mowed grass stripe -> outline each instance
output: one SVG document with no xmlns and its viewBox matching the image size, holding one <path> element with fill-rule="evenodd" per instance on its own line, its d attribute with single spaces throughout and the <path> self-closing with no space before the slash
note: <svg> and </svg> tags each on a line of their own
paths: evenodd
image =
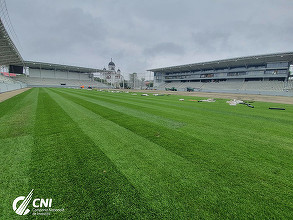
<svg viewBox="0 0 293 220">
<path fill-rule="evenodd" d="M 114 94 L 105 92 L 81 91 L 69 91 L 75 94 L 83 94 L 83 96 L 94 98 L 102 104 L 101 101 L 107 101 L 109 105 L 114 104 L 128 108 L 135 109 L 150 115 L 153 114 L 159 117 L 165 118 L 167 120 L 176 122 L 180 126 L 173 125 L 174 128 L 178 128 L 187 125 L 182 128 L 186 132 L 193 131 L 194 130 L 189 128 L 188 124 L 194 125 L 196 123 L 199 132 L 205 131 L 206 128 L 210 128 L 211 136 L 222 136 L 221 131 L 229 135 L 229 130 L 234 131 L 243 130 L 245 134 L 253 132 L 254 135 L 263 135 L 262 129 L 260 129 L 256 132 L 250 128 L 256 126 L 260 127 L 267 126 L 267 129 L 272 130 L 272 134 L 275 136 L 282 133 L 282 139 L 287 138 L 291 143 L 291 137 L 290 133 L 284 131 L 292 129 L 293 119 L 288 121 L 288 114 L 293 113 L 293 108 L 289 105 L 287 111 L 280 114 L 270 110 L 266 106 L 262 106 L 268 103 L 256 103 L 259 105 L 259 109 L 251 109 L 245 106 L 229 106 L 226 104 L 222 104 L 226 101 L 220 100 L 215 103 L 205 103 L 183 102 L 178 103 L 178 99 L 176 99 L 177 106 L 159 106 L 156 101 L 158 97 L 136 97 L 136 100 L 129 101 L 129 94 Z M 209 119 L 211 117 L 215 117 L 217 121 L 216 122 Z M 145 104 L 144 102 L 149 99 L 152 103 Z M 258 137 L 257 139 L 264 139 L 267 137 Z M 261 111 L 263 116 L 258 115 Z M 242 120 L 238 120 L 240 116 Z M 265 135 L 268 133 L 265 130 Z M 267 116 L 263 117 L 265 113 Z M 171 123 L 169 127 L 172 127 Z M 201 134 L 197 136 L 203 136 Z"/>
<path fill-rule="evenodd" d="M 207 142 L 210 144 L 217 143 L 220 147 L 223 143 L 227 149 L 230 145 L 231 147 L 229 151 L 235 149 L 241 154 L 249 148 L 258 144 L 266 144 L 273 154 L 277 151 L 279 147 L 289 150 L 289 154 L 290 156 L 292 145 L 291 147 L 292 140 L 291 135 L 289 138 L 286 131 L 291 128 L 283 124 L 279 123 L 279 126 L 276 126 L 276 122 L 272 127 L 272 122 L 263 120 L 256 117 L 254 121 L 247 119 L 238 120 L 236 116 L 224 116 L 218 113 L 213 113 L 201 111 L 198 112 L 194 111 L 175 111 L 159 108 L 159 110 L 153 110 L 156 114 L 160 112 L 161 116 L 165 116 L 172 111 L 174 117 L 172 120 L 176 118 L 178 120 L 186 121 L 180 125 L 186 124 L 183 128 L 179 129 L 184 131 L 184 133 Z M 123 112 L 126 114 L 131 115 L 133 108 L 140 112 L 148 111 L 149 116 L 152 110 L 141 106 L 125 103 L 121 101 L 112 101 L 112 99 L 102 98 L 101 93 L 98 95 L 84 95 L 83 99 L 112 109 L 116 111 Z M 252 111 L 245 106 L 240 106 L 238 110 L 241 112 L 246 111 Z M 206 103 L 210 106 L 216 105 L 219 106 L 219 103 Z M 271 123 L 266 126 L 269 128 L 263 131 L 263 126 L 267 123 Z M 242 146 L 238 150 L 233 146 L 236 144 Z M 212 150 L 218 150 L 222 152 L 223 155 L 223 147 Z M 239 142 L 239 137 L 243 137 L 243 141 Z M 132 116 L 142 118 L 136 114 Z M 273 132 L 268 132 L 271 128 Z M 211 120 L 214 116 L 215 121 Z M 143 118 L 142 119 L 147 120 L 147 118 Z M 76 96 L 81 98 L 82 96 Z M 171 125 L 169 128 L 173 128 Z M 174 128 L 178 128 L 176 125 Z M 251 129 L 252 126 L 255 129 Z M 199 105 L 204 105 L 204 103 Z M 121 107 L 119 111 L 119 106 Z M 282 134 L 281 136 L 277 134 Z"/>
<path fill-rule="evenodd" d="M 172 219 L 178 219 L 182 218 L 186 219 L 219 217 L 222 213 L 218 213 L 214 211 L 218 198 L 221 197 L 221 191 L 209 177 L 208 170 L 203 170 L 203 167 L 195 166 L 187 160 L 136 134 L 103 117 L 80 105 L 80 102 L 73 102 L 54 90 L 54 93 L 49 93 L 62 107 L 82 129 L 107 155 L 144 196 L 147 202 L 150 203 L 155 210 L 160 213 L 162 218 Z M 205 187 L 204 191 L 200 190 Z"/>
<path fill-rule="evenodd" d="M 146 120 L 152 123 L 154 123 L 167 127 L 173 128 L 175 129 L 184 125 L 180 122 L 175 120 L 171 120 L 167 118 L 162 116 L 163 115 L 158 116 L 152 113 L 147 112 L 145 106 L 143 109 L 141 106 L 133 105 L 129 103 L 125 103 L 120 100 L 111 101 L 111 99 L 100 96 L 97 97 L 97 92 L 96 95 L 90 94 L 86 94 L 68 90 L 62 90 L 63 93 L 68 93 L 66 94 L 74 95 L 85 100 L 92 102 L 98 102 L 100 106 L 101 105 L 105 107 L 110 108 L 116 111 Z"/>
<path fill-rule="evenodd" d="M 166 116 L 177 119 L 177 115 L 184 114 L 189 116 L 187 117 L 181 117 L 180 120 L 184 120 L 188 122 L 190 116 L 194 115 L 199 119 L 203 117 L 205 119 L 205 115 L 210 114 L 217 116 L 222 116 L 218 118 L 222 122 L 224 122 L 226 118 L 235 118 L 248 119 L 244 122 L 260 119 L 266 120 L 274 123 L 279 122 L 286 125 L 292 125 L 293 121 L 293 118 L 288 117 L 293 113 L 293 105 L 284 105 L 280 104 L 281 106 L 286 108 L 286 111 L 281 112 L 269 110 L 267 106 L 276 105 L 272 103 L 267 103 L 257 102 L 253 104 L 257 107 L 254 109 L 248 108 L 244 105 L 232 106 L 228 106 L 228 104 L 224 104 L 226 100 L 219 99 L 214 103 L 206 103 L 204 102 L 200 103 L 187 100 L 194 99 L 202 99 L 197 97 L 183 97 L 178 96 L 162 97 L 136 97 L 136 100 L 132 99 L 129 99 L 129 94 L 123 94 L 101 93 L 106 97 L 113 100 L 123 102 L 129 103 L 143 107 L 142 110 L 146 107 L 151 108 L 153 112 L 158 113 L 163 112 Z M 179 102 L 178 99 L 179 98 L 185 98 L 185 102 Z M 91 91 L 83 91 L 83 93 L 86 93 L 94 95 Z M 168 102 L 167 103 L 161 104 L 162 101 Z M 159 111 L 155 111 L 157 108 Z M 98 94 L 96 97 L 100 95 Z M 172 111 L 170 115 L 170 111 Z"/>
<path fill-rule="evenodd" d="M 32 133 L 37 102 L 36 104 L 37 93 L 38 94 L 36 90 L 29 90 L 25 92 L 9 99 L 1 103 L 0 104 L 0 110 L 3 110 L 2 115 L 0 118 L 0 139 L 28 135 Z"/>
<path fill-rule="evenodd" d="M 105 93 L 100 101 L 109 102 L 108 108 L 99 105 L 99 99 L 94 97 L 94 91 L 42 89 L 39 97 L 38 89 L 32 89 L 33 93 L 20 99 L 10 99 L 10 110 L 0 104 L 0 109 L 4 109 L 0 119 L 0 130 L 9 136 L 3 135 L 0 139 L 0 193 L 3 204 L 0 203 L 0 219 L 11 219 L 16 217 L 11 205 L 16 196 L 25 195 L 36 185 L 35 196 L 43 198 L 53 197 L 53 208 L 65 208 L 65 213 L 52 216 L 57 218 L 148 219 L 179 219 L 209 218 L 216 219 L 293 219 L 293 178 L 292 147 L 290 138 L 292 106 L 286 105 L 286 111 L 276 111 L 264 110 L 270 103 L 255 103 L 256 109 L 232 107 L 224 105 L 224 101 L 213 103 L 205 103 L 179 102 L 177 97 L 140 97 L 127 94 L 117 94 Z M 168 102 L 177 107 L 170 112 L 166 106 L 155 112 L 153 118 L 161 117 L 167 120 L 185 123 L 183 127 L 164 130 L 167 126 L 158 127 L 158 123 L 147 121 L 159 102 L 159 98 L 168 106 Z M 173 138 L 174 145 L 163 147 L 162 135 L 157 133 L 147 138 L 136 132 L 137 121 L 149 124 L 145 131 L 150 132 L 160 128 L 162 133 L 172 131 L 178 135 Z M 122 114 L 113 110 L 115 119 L 110 121 L 109 116 L 99 111 L 112 111 L 115 103 L 115 110 L 122 106 L 125 110 L 130 109 L 131 114 Z M 184 146 L 188 150 L 180 149 L 175 155 L 177 144 L 185 141 L 190 141 L 191 146 Z M 201 126 L 202 121 L 196 119 L 195 113 L 199 117 L 213 121 Z M 30 129 L 33 125 L 38 103 L 38 121 L 34 129 Z M 148 116 L 143 119 L 138 117 L 140 107 Z M 82 95 L 78 97 L 60 93 L 60 91 Z M 232 119 L 238 118 L 239 122 L 234 127 Z M 126 106 L 130 95 L 132 105 Z M 229 118 L 231 114 L 231 122 L 221 123 Z M 33 162 L 29 162 L 33 150 Z M 110 176 L 98 176 L 101 172 Z M 158 101 L 151 107 L 152 100 Z M 247 126 L 248 119 L 254 120 Z M 205 114 L 199 114 L 201 107 Z M 219 136 L 213 129 L 219 129 Z M 178 140 L 180 133 L 185 134 Z M 126 119 L 134 121 L 125 123 Z M 102 196 L 96 196 L 98 191 Z M 108 209 L 112 212 L 102 212 Z"/>
<path fill-rule="evenodd" d="M 37 91 L 29 91 L 11 98 L 1 103 L 0 104 L 0 113 L 2 117 L 0 119 L 0 196 L 1 200 L 0 205 L 0 219 L 14 219 L 16 215 L 12 208 L 12 203 L 14 199 L 21 195 L 25 194 L 31 190 L 29 186 L 29 172 L 31 156 L 31 151 L 34 143 L 31 130 L 33 130 L 37 101 Z"/>
<path fill-rule="evenodd" d="M 224 99 L 217 99 L 217 103 L 211 103 L 188 101 L 194 99 L 199 100 L 204 98 L 185 96 L 176 96 L 176 95 L 164 97 L 159 96 L 157 97 L 149 96 L 151 97 L 144 97 L 134 96 L 135 98 L 129 94 L 118 93 L 109 93 L 103 92 L 102 95 L 107 98 L 122 102 L 125 101 L 128 103 L 141 105 L 139 106 L 144 107 L 149 107 L 154 109 L 160 109 L 160 107 L 167 109 L 167 116 L 169 111 L 174 109 L 177 114 L 181 112 L 193 112 L 197 114 L 202 114 L 203 118 L 206 113 L 213 113 L 221 115 L 223 117 L 227 117 L 246 118 L 250 120 L 254 120 L 260 118 L 274 123 L 279 122 L 290 125 L 293 123 L 293 118 L 288 117 L 293 113 L 293 105 L 270 103 L 257 102 L 253 103 L 256 107 L 253 111 L 245 106 L 237 105 L 239 106 L 231 106 L 227 108 L 228 104 L 222 104 L 227 101 Z M 280 112 L 270 110 L 267 108 L 278 105 L 287 109 L 280 114 Z M 90 94 L 94 95 L 93 91 L 74 91 L 77 92 L 81 92 L 88 95 Z M 185 98 L 185 102 L 178 102 L 178 98 Z M 173 113 L 167 117 L 172 117 Z M 100 95 L 97 93 L 96 97 Z"/>
<path fill-rule="evenodd" d="M 279 147 L 285 149 L 282 155 L 289 156 L 292 152 L 289 144 L 293 141 L 285 136 L 276 136 L 278 129 L 284 132 L 281 134 L 288 134 L 282 130 L 286 128 L 275 128 L 273 134 L 268 135 L 267 130 L 263 131 L 262 127 L 266 122 L 261 120 L 254 123 L 244 123 L 239 120 L 235 123 L 234 117 L 225 119 L 225 123 L 219 120 L 220 115 L 208 114 L 203 115 L 204 121 L 208 121 L 209 125 L 204 125 L 197 119 L 200 117 L 193 113 L 188 114 L 184 114 L 185 120 L 187 117 L 189 121 L 188 125 L 181 129 L 187 134 L 196 138 L 201 138 L 205 144 L 202 146 L 205 147 L 217 143 L 219 147 L 215 147 L 209 148 L 213 151 L 220 151 L 223 157 L 225 158 L 224 150 L 228 148 L 228 153 L 237 151 L 239 156 L 249 149 L 252 154 L 255 154 L 254 150 L 263 152 L 265 150 L 256 146 L 259 145 L 266 145 L 265 151 L 272 150 L 271 154 L 277 153 L 276 156 L 279 156 Z M 84 99 L 95 103 L 99 103 L 98 99 L 95 101 L 84 98 Z M 177 115 L 177 118 L 183 120 L 182 116 Z M 215 121 L 208 119 L 214 117 Z M 244 140 L 239 141 L 242 136 Z M 235 149 L 235 145 L 240 146 Z M 253 160 L 256 159 L 251 155 Z M 207 103 L 212 105 L 215 103 Z M 250 128 L 254 126 L 254 129 Z"/>
<path fill-rule="evenodd" d="M 277 122 L 279 121 L 283 123 L 292 124 L 293 122 L 293 118 L 288 117 L 293 113 L 293 105 L 285 104 L 268 103 L 262 102 L 257 102 L 253 103 L 256 107 L 253 111 L 249 110 L 246 106 L 240 107 L 242 106 L 232 106 L 227 109 L 228 104 L 222 105 L 222 103 L 226 103 L 226 99 L 217 99 L 217 103 L 204 103 L 206 102 L 199 103 L 188 100 L 195 100 L 205 99 L 205 98 L 186 96 L 179 96 L 175 95 L 169 96 L 163 96 L 153 97 L 150 93 L 150 97 L 141 97 L 139 92 L 137 97 L 130 94 L 120 93 L 100 92 L 84 90 L 73 90 L 70 92 L 74 93 L 93 96 L 95 97 L 100 96 L 106 97 L 110 99 L 122 102 L 125 102 L 136 105 L 137 104 L 143 107 L 147 107 L 155 109 L 159 109 L 162 107 L 168 110 L 167 115 L 170 110 L 176 110 L 177 112 L 184 111 L 195 112 L 198 114 L 208 112 L 212 112 L 220 114 L 223 116 L 233 117 L 233 116 L 245 118 L 252 120 L 259 118 L 263 118 L 272 122 Z M 269 110 L 268 108 L 273 106 L 277 106 L 286 108 L 286 111 L 283 111 L 280 115 L 280 112 L 276 111 Z M 178 98 L 185 98 L 185 101 L 178 104 Z M 240 108 L 245 109 L 244 111 L 239 110 Z M 221 105 L 218 105 L 219 102 Z"/>
<path fill-rule="evenodd" d="M 216 124 L 210 120 L 206 120 L 207 114 L 202 111 L 194 111 L 190 110 L 184 111 L 181 106 L 181 112 L 176 109 L 164 108 L 158 107 L 153 104 L 151 108 L 144 106 L 139 105 L 141 104 L 128 104 L 128 101 L 124 101 L 120 98 L 117 100 L 113 100 L 112 97 L 107 96 L 103 98 L 99 93 L 99 95 L 87 94 L 78 94 L 78 92 L 74 91 L 75 96 L 81 98 L 90 102 L 98 104 L 103 106 L 123 113 L 128 115 L 137 117 L 148 121 L 153 122 L 153 120 L 148 120 L 149 118 L 145 117 L 141 117 L 142 113 L 143 112 L 147 112 L 148 115 L 154 114 L 158 115 L 166 120 L 174 121 L 179 119 L 186 122 L 185 123 L 179 122 L 171 124 L 167 127 L 172 129 L 176 129 L 184 125 L 188 125 L 191 121 L 196 122 L 199 129 L 197 129 L 199 133 L 206 128 L 210 128 L 210 131 L 216 134 L 217 130 L 222 130 L 218 127 L 214 129 L 211 128 Z M 196 134 L 199 139 L 203 136 L 192 131 L 192 135 Z M 133 115 L 133 109 L 141 113 Z M 62 91 L 68 94 L 72 94 L 71 92 L 67 91 Z M 228 128 L 233 129 L 229 124 Z M 164 126 L 165 124 L 157 123 Z M 165 117 L 173 117 L 169 119 Z M 225 131 L 226 134 L 230 132 Z M 156 120 L 155 116 L 154 120 Z M 186 129 L 187 131 L 190 129 Z M 142 98 L 145 99 L 145 97 Z M 215 115 L 218 116 L 218 114 Z M 225 120 L 222 121 L 225 122 Z"/>
<path fill-rule="evenodd" d="M 204 144 L 201 140 L 187 136 L 179 131 L 149 122 L 146 120 L 126 114 L 111 109 L 98 104 L 98 102 L 92 102 L 75 95 L 63 91 L 55 90 L 51 90 L 56 93 L 86 108 L 100 116 L 117 124 L 133 132 L 138 135 L 143 137 L 181 156 L 182 156 L 188 160 L 188 156 L 195 156 L 188 154 L 184 155 L 184 152 L 192 152 L 192 147 L 193 149 L 196 142 L 196 145 Z M 200 162 L 205 163 L 205 160 Z"/>
<path fill-rule="evenodd" d="M 12 138 L 0 139 L 0 153 L 1 157 L 0 164 L 0 196 L 1 200 L 0 207 L 0 219 L 14 219 L 16 215 L 12 208 L 12 203 L 17 197 L 22 195 L 25 196 L 29 193 L 30 189 L 29 183 L 30 173 L 30 169 L 31 151 L 34 143 L 32 136 L 21 136 Z"/>
<path fill-rule="evenodd" d="M 239 200 L 244 200 L 244 202 L 250 202 L 252 197 L 255 203 L 262 200 L 264 206 L 269 202 L 273 208 L 277 203 L 279 207 L 287 201 L 290 201 L 290 179 L 292 173 L 290 167 L 290 158 L 283 150 L 280 154 L 282 159 L 275 161 L 270 159 L 269 150 L 258 148 L 256 154 L 256 158 L 253 154 L 255 152 L 246 151 L 252 154 L 249 156 L 240 157 L 239 153 L 235 155 L 238 146 L 234 144 L 234 149 L 229 153 L 232 149 L 227 149 L 223 146 L 211 145 L 213 142 L 190 142 L 191 137 L 184 135 L 178 136 L 179 141 L 175 138 L 163 139 L 161 143 L 159 139 L 154 138 L 154 135 L 148 138 L 153 141 L 162 146 L 167 143 L 167 148 L 174 152 L 176 148 L 181 150 L 177 154 L 198 164 L 206 166 L 208 170 L 212 172 L 211 178 L 221 182 L 221 185 L 226 185 L 228 189 L 232 187 L 237 187 L 238 193 L 242 193 L 244 196 Z M 147 134 L 151 130 L 158 127 L 153 127 L 153 125 L 147 125 L 135 118 L 135 122 L 127 123 L 132 120 L 129 118 L 125 120 L 125 115 L 120 114 L 120 118 L 124 118 L 120 120 L 119 124 L 130 130 L 132 126 L 137 127 L 133 131 L 137 133 L 137 129 L 141 125 L 146 129 L 141 129 L 141 135 Z M 117 115 L 106 108 L 97 114 L 103 115 L 107 112 L 112 115 L 114 114 L 114 120 L 116 124 L 118 120 L 118 115 Z M 98 105 L 92 105 L 91 110 L 97 113 Z M 77 98 L 76 102 L 80 104 L 84 102 L 83 100 Z M 256 161 L 258 157 L 263 157 L 263 161 Z M 279 165 L 277 169 L 271 169 L 275 164 Z M 183 142 L 183 149 L 177 144 Z M 261 193 L 267 194 L 269 195 L 262 199 L 263 195 Z M 242 161 L 248 160 L 247 166 Z M 171 130 L 165 132 L 174 134 Z M 265 168 L 258 170 L 262 165 Z M 269 171 L 269 176 L 264 172 Z M 285 163 L 279 163 L 284 159 Z M 226 157 L 220 154 L 224 154 L 227 153 Z M 83 105 L 89 107 L 88 103 Z M 122 124 L 122 121 L 127 121 L 126 123 Z M 281 188 L 276 188 L 277 184 Z M 264 180 L 264 182 L 260 182 L 260 180 Z M 264 163 L 265 159 L 267 163 Z"/>
<path fill-rule="evenodd" d="M 32 154 L 31 173 L 30 185 L 35 191 L 33 192 L 41 198 L 53 198 L 53 204 L 54 208 L 65 208 L 65 212 L 56 214 L 56 218 L 73 218 L 80 219 L 91 218 L 95 219 L 104 218 L 121 219 L 132 218 L 136 219 L 141 218 L 149 219 L 155 216 L 152 210 L 148 208 L 135 189 L 103 152 L 99 148 L 78 126 L 68 115 L 47 93 L 45 89 L 40 89 L 37 112 L 37 118 L 34 137 L 35 143 Z"/>
<path fill-rule="evenodd" d="M 84 97 L 90 97 L 99 100 L 107 100 L 107 102 L 117 103 L 121 106 L 123 105 L 129 108 L 137 108 L 140 112 L 144 112 L 148 113 L 149 112 L 153 115 L 171 119 L 178 122 L 178 120 L 173 116 L 177 114 L 181 115 L 181 111 L 187 111 L 186 106 L 178 105 L 178 99 L 174 100 L 174 97 L 147 97 L 133 96 L 130 94 L 112 93 L 104 92 L 100 92 L 81 90 L 73 90 L 69 92 L 72 94 L 82 95 Z M 198 112 L 202 112 L 202 107 L 196 107 L 201 110 Z M 69 90 L 61 90 L 65 92 Z M 188 111 L 192 111 L 192 109 Z"/>
<path fill-rule="evenodd" d="M 24 106 L 23 100 L 28 94 L 32 92 L 32 90 L 28 90 L 15 96 L 2 102 L 0 102 L 0 118 L 5 115 L 9 112 L 17 111 L 23 104 Z"/>
<path fill-rule="evenodd" d="M 184 121 L 177 123 L 186 126 L 174 126 L 174 128 L 179 128 L 188 134 L 197 138 L 201 138 L 212 143 L 221 142 L 231 145 L 233 149 L 235 144 L 243 146 L 243 151 L 245 151 L 253 145 L 260 144 L 266 144 L 273 155 L 280 147 L 289 150 L 289 156 L 292 148 L 292 138 L 289 132 L 285 132 L 292 129 L 293 120 L 291 123 L 286 120 L 275 121 L 276 112 L 273 112 L 264 107 L 262 103 L 257 103 L 264 113 L 263 109 L 266 109 L 266 114 L 271 120 L 263 117 L 259 117 L 254 108 L 253 110 L 245 106 L 229 106 L 221 100 L 216 103 L 190 103 L 177 102 L 177 106 L 180 106 L 180 111 L 177 109 L 163 108 L 153 104 L 151 109 L 149 106 L 142 105 L 139 101 L 148 99 L 150 97 L 136 97 L 138 104 L 133 101 L 129 105 L 127 98 L 130 96 L 121 96 L 126 94 L 109 93 L 105 92 L 97 94 L 96 92 L 92 93 L 92 91 L 80 91 L 85 96 L 94 98 L 99 101 L 100 105 L 101 100 L 120 105 L 133 109 L 134 108 L 148 114 L 155 114 L 170 120 Z M 198 105 L 195 110 L 190 108 L 184 109 L 181 107 L 190 106 Z M 284 112 L 279 112 L 277 116 L 284 117 Z M 288 112 L 292 111 L 292 106 L 289 106 Z M 239 142 L 240 137 L 243 137 L 243 142 Z M 156 99 L 158 98 L 154 96 L 152 100 Z M 217 149 L 223 151 L 222 147 Z M 207 108 L 213 111 L 206 111 Z M 251 117 L 243 117 L 243 115 L 249 116 Z M 265 125 L 266 130 L 262 129 Z M 73 91 L 77 94 L 79 91 Z M 287 111 L 285 115 L 288 117 Z M 214 117 L 214 120 L 209 119 Z M 257 143 L 258 140 L 262 143 Z M 197 109 L 201 107 L 203 109 Z M 242 154 L 244 152 L 238 152 Z M 105 95 L 105 97 L 100 97 Z"/>
</svg>

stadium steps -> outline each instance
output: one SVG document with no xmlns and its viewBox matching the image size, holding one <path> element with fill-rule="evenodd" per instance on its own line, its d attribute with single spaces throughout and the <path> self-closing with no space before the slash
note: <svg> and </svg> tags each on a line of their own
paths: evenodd
<svg viewBox="0 0 293 220">
<path fill-rule="evenodd" d="M 240 89 L 244 91 L 246 90 L 251 91 L 283 91 L 284 87 L 284 82 L 282 81 L 246 81 L 245 83 L 244 81 L 243 87 Z"/>
<path fill-rule="evenodd" d="M 1 93 L 5 92 L 19 89 L 25 88 L 28 86 L 25 83 L 17 81 L 9 77 L 4 76 L 0 75 L 0 93 Z"/>
<path fill-rule="evenodd" d="M 63 86 L 70 86 L 74 87 L 87 86 L 103 88 L 107 88 L 111 87 L 100 82 L 87 80 L 83 80 L 67 79 L 58 79 L 48 78 L 28 77 L 19 77 L 18 80 L 27 84 L 30 86 L 61 86 L 61 84 L 67 84 Z"/>
</svg>

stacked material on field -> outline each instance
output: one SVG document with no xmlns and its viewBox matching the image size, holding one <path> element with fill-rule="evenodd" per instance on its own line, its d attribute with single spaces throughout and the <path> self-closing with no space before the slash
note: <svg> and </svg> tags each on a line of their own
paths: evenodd
<svg viewBox="0 0 293 220">
<path fill-rule="evenodd" d="M 236 106 L 237 104 L 241 104 L 245 103 L 241 100 L 233 99 L 234 100 L 227 101 L 225 102 L 232 106 Z"/>
<path fill-rule="evenodd" d="M 243 102 L 245 101 L 239 100 L 234 99 L 232 100 L 225 102 L 232 106 L 236 106 L 238 104 L 242 104 L 247 106 L 248 107 L 253 108 L 255 107 L 248 103 Z"/>
<path fill-rule="evenodd" d="M 164 96 L 164 94 L 153 94 L 153 96 Z"/>
<path fill-rule="evenodd" d="M 197 102 L 215 102 L 217 100 L 213 99 L 208 99 L 204 100 L 200 100 Z"/>
</svg>

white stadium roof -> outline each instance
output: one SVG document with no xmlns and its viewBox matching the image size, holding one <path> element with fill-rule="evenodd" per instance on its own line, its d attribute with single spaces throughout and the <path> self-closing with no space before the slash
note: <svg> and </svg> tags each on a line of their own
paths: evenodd
<svg viewBox="0 0 293 220">
<path fill-rule="evenodd" d="M 93 68 L 81 67 L 68 65 L 48 63 L 43 62 L 29 61 L 24 61 L 22 57 L 14 43 L 11 36 L 17 37 L 10 22 L 9 16 L 7 10 L 5 2 L 0 3 L 0 57 L 0 65 L 14 65 L 25 66 L 31 68 L 37 69 L 42 68 L 40 69 L 55 70 L 66 71 L 82 73 L 91 73 L 100 72 L 103 70 Z"/>
<path fill-rule="evenodd" d="M 103 70 L 92 68 L 82 67 L 66 65 L 49 63 L 42 62 L 28 61 L 24 61 L 24 65 L 27 67 L 34 69 L 39 69 L 54 70 L 67 71 L 71 72 L 86 73 L 93 73 L 100 72 Z"/>
<path fill-rule="evenodd" d="M 16 64 L 21 65 L 23 64 L 23 60 L 18 50 L 14 44 L 4 26 L 1 19 L 0 20 L 0 65 L 11 65 Z"/>
<path fill-rule="evenodd" d="M 148 71 L 165 73 L 172 72 L 180 72 L 197 71 L 211 69 L 216 69 L 233 67 L 258 65 L 265 64 L 271 62 L 287 62 L 292 63 L 293 61 L 293 52 L 287 52 L 283 53 L 276 53 L 272 54 L 260 55 L 241 57 L 236 58 L 219 60 L 204 62 L 189 64 L 175 66 L 152 69 L 149 69 Z"/>
</svg>

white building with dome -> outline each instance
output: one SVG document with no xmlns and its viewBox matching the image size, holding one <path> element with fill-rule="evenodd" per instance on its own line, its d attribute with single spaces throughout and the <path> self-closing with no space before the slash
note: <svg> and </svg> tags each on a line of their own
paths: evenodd
<svg viewBox="0 0 293 220">
<path fill-rule="evenodd" d="M 103 69 L 102 74 L 101 72 L 101 77 L 113 86 L 118 88 L 119 86 L 120 88 L 120 83 L 122 82 L 123 78 L 121 74 L 121 70 L 118 68 L 117 72 L 116 69 L 116 67 L 114 62 L 112 61 L 112 57 L 111 60 L 108 65 L 108 69 L 104 68 Z"/>
</svg>

